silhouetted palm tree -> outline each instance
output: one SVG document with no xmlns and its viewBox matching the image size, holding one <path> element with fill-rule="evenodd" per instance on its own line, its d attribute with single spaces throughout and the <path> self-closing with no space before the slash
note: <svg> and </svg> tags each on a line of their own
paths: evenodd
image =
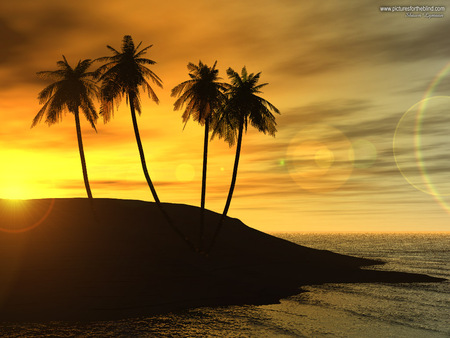
<svg viewBox="0 0 450 338">
<path fill-rule="evenodd" d="M 45 88 L 38 94 L 39 101 L 43 106 L 33 120 L 31 128 L 39 123 L 45 114 L 46 117 L 45 122 L 49 125 L 59 122 L 62 118 L 62 114 L 66 109 L 75 115 L 76 130 L 84 180 L 85 185 L 88 198 L 92 199 L 92 195 L 89 183 L 84 152 L 80 125 L 79 112 L 80 108 L 91 125 L 96 131 L 95 124 L 98 117 L 92 99 L 98 94 L 97 87 L 93 79 L 93 72 L 87 72 L 93 61 L 87 59 L 82 61 L 80 60 L 75 68 L 71 67 L 63 55 L 63 60 L 57 62 L 58 70 L 52 71 L 42 71 L 37 73 L 41 78 L 57 80 Z"/>
<path fill-rule="evenodd" d="M 231 82 L 231 86 L 227 93 L 227 103 L 219 110 L 214 122 L 214 130 L 211 138 L 217 135 L 227 141 L 230 146 L 234 145 L 237 137 L 237 143 L 235 159 L 231 183 L 226 203 L 217 228 L 213 236 L 209 249 L 211 249 L 219 232 L 223 222 L 228 212 L 235 186 L 242 143 L 243 131 L 247 131 L 248 122 L 262 133 L 275 136 L 276 126 L 275 117 L 272 112 L 279 114 L 279 110 L 269 102 L 257 95 L 261 93 L 261 88 L 267 85 L 268 83 L 258 84 L 261 73 L 253 74 L 248 74 L 245 66 L 241 72 L 241 76 L 231 68 L 227 69 L 227 74 Z"/>
<path fill-rule="evenodd" d="M 162 81 L 157 75 L 145 66 L 154 64 L 157 62 L 143 57 L 151 45 L 139 50 L 141 43 L 135 46 L 131 36 L 125 35 L 122 42 L 122 47 L 120 52 L 108 45 L 107 48 L 112 51 L 113 55 L 97 59 L 97 61 L 107 62 L 96 70 L 101 84 L 101 104 L 100 115 L 103 116 L 105 123 L 109 121 L 114 112 L 114 106 L 119 104 L 124 95 L 130 107 L 134 131 L 139 152 L 143 171 L 151 192 L 156 203 L 160 206 L 160 201 L 149 175 L 139 131 L 136 115 L 136 111 L 141 115 L 140 94 L 140 89 L 147 90 L 149 96 L 154 102 L 159 103 L 158 98 L 147 80 L 149 79 L 158 86 L 162 88 Z"/>
<path fill-rule="evenodd" d="M 205 127 L 204 138 L 203 165 L 202 176 L 200 237 L 199 244 L 201 249 L 204 223 L 204 216 L 206 189 L 207 162 L 209 133 L 211 118 L 214 113 L 223 103 L 225 99 L 224 92 L 227 88 L 227 84 L 218 81 L 222 79 L 218 75 L 218 71 L 216 68 L 217 60 L 211 68 L 199 61 L 198 66 L 190 62 L 187 66 L 189 72 L 190 80 L 185 81 L 173 88 L 171 94 L 172 97 L 178 97 L 174 104 L 174 110 L 180 110 L 185 104 L 186 106 L 182 116 L 182 121 L 186 124 L 190 117 Z"/>
<path fill-rule="evenodd" d="M 103 117 L 105 122 L 109 121 L 114 111 L 114 106 L 119 104 L 124 95 L 130 108 L 133 126 L 142 166 L 143 172 L 156 203 L 159 209 L 172 229 L 180 236 L 193 251 L 194 247 L 189 238 L 182 233 L 172 221 L 167 213 L 163 208 L 148 172 L 143 148 L 137 123 L 136 112 L 141 113 L 140 96 L 139 89 L 147 90 L 149 96 L 154 102 L 159 103 L 158 98 L 147 80 L 149 79 L 158 86 L 162 88 L 162 81 L 157 75 L 145 66 L 155 64 L 155 61 L 142 57 L 152 45 L 146 47 L 139 50 L 141 43 L 135 46 L 131 36 L 125 35 L 122 42 L 122 47 L 120 52 L 108 45 L 107 48 L 112 51 L 113 55 L 111 56 L 99 58 L 95 61 L 107 62 L 96 70 L 96 74 L 101 82 L 101 89 L 100 93 L 101 101 L 101 108 L 100 113 Z"/>
</svg>

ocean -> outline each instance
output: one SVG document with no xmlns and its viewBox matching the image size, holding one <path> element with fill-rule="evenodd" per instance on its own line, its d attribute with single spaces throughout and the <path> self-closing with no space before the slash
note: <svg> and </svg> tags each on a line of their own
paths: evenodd
<svg viewBox="0 0 450 338">
<path fill-rule="evenodd" d="M 306 291 L 285 299 L 279 304 L 256 306 L 233 306 L 214 308 L 207 307 L 145 318 L 83 323 L 52 322 L 48 323 L 0 323 L 0 335 L 10 337 L 38 337 L 42 336 L 67 337 L 191 337 L 200 336 L 223 337 L 450 337 L 450 239 L 450 233 L 372 234 L 275 233 L 274 235 L 302 245 L 356 256 L 385 260 L 387 264 L 375 268 L 379 269 L 421 273 L 449 279 L 441 283 L 411 283 L 393 284 L 379 283 L 357 284 L 327 284 L 302 287 Z"/>
</svg>

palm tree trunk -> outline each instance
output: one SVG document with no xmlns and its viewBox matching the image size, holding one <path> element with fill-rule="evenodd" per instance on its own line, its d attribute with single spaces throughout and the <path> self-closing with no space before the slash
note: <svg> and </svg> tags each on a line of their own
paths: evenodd
<svg viewBox="0 0 450 338">
<path fill-rule="evenodd" d="M 243 133 L 243 123 L 240 124 L 237 145 L 236 151 L 235 160 L 230 188 L 225 207 L 221 218 L 225 218 L 228 212 L 233 194 L 235 186 L 236 181 L 239 162 L 241 149 Z"/>
<path fill-rule="evenodd" d="M 161 204 L 155 189 L 149 175 L 147 167 L 144 153 L 138 127 L 135 111 L 134 102 L 134 96 L 131 94 L 129 94 L 129 101 L 132 118 L 134 130 L 139 151 L 142 166 L 144 174 L 158 208 L 161 212 L 169 225 L 172 229 L 186 244 L 192 251 L 196 251 L 194 246 L 188 237 L 183 234 L 174 224 L 170 218 L 168 214 L 164 209 Z"/>
<path fill-rule="evenodd" d="M 202 249 L 203 236 L 204 228 L 204 213 L 205 209 L 206 189 L 207 164 L 208 149 L 209 133 L 209 126 L 210 120 L 208 116 L 205 121 L 204 145 L 203 158 L 202 184 L 201 197 L 200 231 L 199 236 L 199 248 Z"/>
<path fill-rule="evenodd" d="M 93 198 L 91 191 L 89 182 L 88 177 L 86 164 L 83 146 L 81 131 L 79 115 L 78 109 L 74 112 L 75 118 L 76 128 L 77 134 L 78 144 L 81 162 L 84 181 L 87 194 L 89 199 Z"/>
<path fill-rule="evenodd" d="M 134 104 L 134 95 L 129 92 L 129 101 L 132 119 L 136 140 L 139 151 L 143 172 L 154 199 L 159 206 L 160 202 L 157 194 L 148 172 L 145 157 L 141 140 L 138 126 L 136 116 Z"/>
<path fill-rule="evenodd" d="M 208 254 L 211 250 L 221 229 L 224 220 L 228 212 L 231 202 L 235 186 L 236 181 L 239 162 L 242 142 L 243 134 L 243 122 L 239 125 L 239 130 L 237 143 L 235 159 L 231 183 L 227 199 L 224 210 L 220 218 L 218 226 L 213 236 L 209 247 L 207 252 Z"/>
</svg>

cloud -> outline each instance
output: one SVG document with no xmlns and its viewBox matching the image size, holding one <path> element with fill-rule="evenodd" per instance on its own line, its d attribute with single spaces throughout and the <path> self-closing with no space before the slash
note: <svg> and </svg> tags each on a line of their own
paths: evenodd
<svg viewBox="0 0 450 338">
<path fill-rule="evenodd" d="M 447 33 L 450 29 L 450 20 L 443 18 L 430 23 L 430 20 L 416 24 L 416 27 L 412 28 L 411 25 L 404 25 L 412 30 L 409 32 L 399 32 L 384 37 L 383 42 L 386 48 L 386 54 L 390 60 L 400 62 L 411 62 L 425 60 L 447 59 L 450 52 L 450 38 Z"/>
<path fill-rule="evenodd" d="M 370 100 L 356 99 L 341 99 L 337 100 L 329 100 L 316 102 L 303 106 L 299 106 L 282 112 L 281 116 L 277 117 L 277 122 L 280 129 L 281 127 L 285 133 L 285 128 L 294 129 L 310 124 L 322 123 L 329 124 L 334 124 L 338 123 L 342 120 L 351 119 L 357 115 L 361 115 L 368 110 L 374 108 L 374 104 Z"/>
<path fill-rule="evenodd" d="M 20 54 L 18 49 L 28 41 L 28 37 L 24 34 L 14 29 L 9 22 L 7 22 L 4 18 L 0 18 L 0 48 L 2 52 L 0 55 L 0 65 L 7 64 L 16 59 Z"/>
<path fill-rule="evenodd" d="M 215 4 L 205 2 L 164 4 L 110 1 L 98 1 L 95 5 L 85 0 L 75 2 L 59 2 L 45 0 L 38 3 L 26 1 L 1 5 L 0 33 L 2 52 L 0 59 L 0 70 L 7 69 L 10 74 L 9 82 L 20 82 L 35 83 L 34 73 L 44 67 L 50 67 L 63 52 L 71 59 L 101 56 L 107 52 L 105 44 L 120 47 L 120 40 L 124 34 L 132 34 L 138 42 L 143 40 L 145 45 L 154 43 L 155 47 L 149 52 L 160 64 L 161 75 L 171 78 L 175 71 L 179 72 L 190 61 L 201 59 L 206 62 L 212 62 L 217 58 L 222 66 L 240 67 L 244 64 L 264 69 L 269 73 L 279 73 L 290 76 L 305 76 L 327 72 L 364 63 L 397 62 L 442 58 L 449 54 L 449 38 L 445 33 L 449 29 L 450 20 L 425 20 L 411 24 L 405 22 L 399 27 L 399 20 L 406 21 L 394 15 L 381 14 L 375 4 L 344 4 L 325 1 L 320 7 L 303 3 L 262 1 L 257 2 L 222 2 L 219 11 Z M 6 86 L 5 80 L 0 83 L 0 87 Z M 149 20 L 148 12 L 155 13 Z"/>
<path fill-rule="evenodd" d="M 202 129 L 190 122 L 183 133 L 178 111 L 173 113 L 170 89 L 188 77 L 186 63 L 200 60 L 209 64 L 217 60 L 221 76 L 226 79 L 224 71 L 229 65 L 238 71 L 245 64 L 251 72 L 263 70 L 262 82 L 270 82 L 265 97 L 283 111 L 277 116 L 278 132 L 274 139 L 249 128 L 244 140 L 235 195 L 232 208 L 256 208 L 262 216 L 264 210 L 291 210 L 312 212 L 339 215 L 372 214 L 385 206 L 387 215 L 400 206 L 420 204 L 421 199 L 430 197 L 411 187 L 398 170 L 392 153 L 392 139 L 404 107 L 399 107 L 395 84 L 407 83 L 410 88 L 400 94 L 413 102 L 432 80 L 433 73 L 424 77 L 427 68 L 434 69 L 450 55 L 449 19 L 411 21 L 398 15 L 379 13 L 377 2 L 339 3 L 324 0 L 320 5 L 292 0 L 161 2 L 102 0 L 95 2 L 83 0 L 65 2 L 21 0 L 0 3 L 0 112 L 4 119 L 0 128 L 2 147 L 8 149 L 22 149 L 58 164 L 73 162 L 73 171 L 55 170 L 74 181 L 61 181 L 59 193 L 83 193 L 83 185 L 79 164 L 73 120 L 70 115 L 57 127 L 40 126 L 30 131 L 29 124 L 39 108 L 36 95 L 46 84 L 35 76 L 36 71 L 56 68 L 55 62 L 64 54 L 71 63 L 108 54 L 107 44 L 120 49 L 122 36 L 130 33 L 136 42 L 143 41 L 143 46 L 154 44 L 147 56 L 159 63 L 152 68 L 163 79 L 165 88 L 157 93 L 162 103 L 158 107 L 145 101 L 144 113 L 138 120 L 152 178 L 163 199 L 183 199 L 197 203 L 201 181 Z M 326 125 L 341 131 L 350 142 L 363 138 L 373 143 L 377 152 L 376 161 L 368 168 L 354 168 L 350 177 L 337 190 L 315 195 L 296 184 L 288 170 L 287 150 L 293 139 L 305 125 Z M 123 101 L 115 119 L 105 126 L 99 121 L 98 134 L 84 126 L 83 136 L 92 186 L 100 193 L 152 199 L 141 171 L 128 109 Z M 208 177 L 208 201 L 223 208 L 229 186 L 235 151 L 220 140 L 211 142 Z M 190 163 L 197 169 L 194 182 L 178 183 L 174 174 L 177 164 Z M 430 168 L 433 175 L 445 173 L 446 162 L 435 153 L 427 152 L 426 159 L 434 164 Z M 442 119 L 437 119 L 424 135 L 443 134 Z M 446 95 L 450 84 L 445 78 L 436 89 L 435 94 Z M 323 131 L 316 136 L 320 141 L 332 144 L 336 137 Z M 411 157 L 404 165 L 412 170 L 415 164 Z M 340 177 L 324 177 L 325 184 Z M 343 159 L 336 159 L 336 165 L 344 165 Z M 362 76 L 381 73 L 377 78 Z M 409 148 L 400 153 L 409 156 Z M 49 164 L 48 173 L 56 169 Z"/>
<path fill-rule="evenodd" d="M 287 26 L 283 41 L 290 47 L 284 49 L 281 57 L 273 65 L 273 70 L 289 76 L 300 76 L 305 77 L 365 66 L 405 63 L 420 61 L 428 61 L 442 59 L 447 59 L 450 52 L 450 37 L 446 32 L 450 30 L 450 22 L 447 18 L 436 20 L 410 20 L 395 14 L 380 13 L 376 3 L 340 3 L 322 2 L 319 10 L 316 6 L 302 5 L 302 12 L 298 16 L 297 20 L 287 21 Z"/>
<path fill-rule="evenodd" d="M 440 72 L 435 74 L 430 73 L 425 77 L 420 79 L 420 84 L 416 85 L 411 88 L 404 89 L 398 92 L 404 94 L 417 93 L 421 93 L 424 99 L 426 94 L 427 97 L 442 96 L 450 96 L 450 83 L 449 64 L 444 62 L 443 63 L 445 66 L 446 71 L 441 74 Z M 439 73 L 441 77 L 437 77 Z"/>
<path fill-rule="evenodd" d="M 357 122 L 353 121 L 353 124 L 346 124 L 342 123 L 337 125 L 342 132 L 350 139 L 366 138 L 375 137 L 379 139 L 383 138 L 391 143 L 398 123 L 404 112 L 398 113 L 393 113 L 390 115 L 379 114 L 382 116 L 378 118 Z"/>
<path fill-rule="evenodd" d="M 81 59 L 96 58 L 105 54 L 109 36 L 118 31 L 117 39 L 119 44 L 122 36 L 122 29 L 118 23 L 120 19 L 111 17 L 105 9 L 109 7 L 106 2 L 102 9 L 102 3 L 98 1 L 94 7 L 91 2 L 81 0 L 74 2 L 60 2 L 47 0 L 36 2 L 24 0 L 19 3 L 1 3 L 0 8 L 0 45 L 2 49 L 0 60 L 0 73 L 9 75 L 0 77 L 0 89 L 29 84 L 34 85 L 42 83 L 35 75 L 36 71 L 56 69 L 56 61 L 61 60 L 64 53 L 71 65 Z"/>
</svg>

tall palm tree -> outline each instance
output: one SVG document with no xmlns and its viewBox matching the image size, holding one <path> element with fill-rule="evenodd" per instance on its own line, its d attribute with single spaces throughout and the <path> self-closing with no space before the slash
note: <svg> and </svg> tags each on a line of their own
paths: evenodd
<svg viewBox="0 0 450 338">
<path fill-rule="evenodd" d="M 101 101 L 100 115 L 103 116 L 105 123 L 109 121 L 113 115 L 114 111 L 114 106 L 119 104 L 124 95 L 130 108 L 133 126 L 142 166 L 143 172 L 154 199 L 156 203 L 160 206 L 160 201 L 149 174 L 139 131 L 136 115 L 136 111 L 141 115 L 140 93 L 140 89 L 147 90 L 149 96 L 154 102 L 159 103 L 158 98 L 147 80 L 149 79 L 158 86 L 162 88 L 162 80 L 146 66 L 156 64 L 155 61 L 142 57 L 152 45 L 146 47 L 139 50 L 141 43 L 135 46 L 131 36 L 125 35 L 123 39 L 121 52 L 108 45 L 106 46 L 114 55 L 97 59 L 97 61 L 106 62 L 104 65 L 100 66 L 96 72 L 101 82 L 101 89 L 100 93 Z"/>
<path fill-rule="evenodd" d="M 226 216 L 228 212 L 235 187 L 244 129 L 246 132 L 249 123 L 261 132 L 275 137 L 276 127 L 275 117 L 272 112 L 280 114 L 279 110 L 269 102 L 257 95 L 261 93 L 261 88 L 267 85 L 268 83 L 258 84 L 261 73 L 253 74 L 248 74 L 245 65 L 240 75 L 231 68 L 228 68 L 227 74 L 231 82 L 231 86 L 227 93 L 227 102 L 219 111 L 215 120 L 212 138 L 217 135 L 227 141 L 231 147 L 237 139 L 236 153 L 231 183 L 228 195 L 224 209 L 213 237 L 208 252 L 212 248 Z"/>
<path fill-rule="evenodd" d="M 87 72 L 93 61 L 87 59 L 82 61 L 80 60 L 75 68 L 71 67 L 63 55 L 63 60 L 57 62 L 58 70 L 52 71 L 42 71 L 37 73 L 41 78 L 56 80 L 38 94 L 39 103 L 44 105 L 43 106 L 33 120 L 31 128 L 39 123 L 45 115 L 46 119 L 45 121 L 49 126 L 62 120 L 62 113 L 66 110 L 74 114 L 80 156 L 84 181 L 87 194 L 89 199 L 93 199 L 89 183 L 84 152 L 80 125 L 79 112 L 80 108 L 94 130 L 96 130 L 95 123 L 98 117 L 92 99 L 98 94 L 97 87 L 93 79 L 93 72 Z"/>
<path fill-rule="evenodd" d="M 201 249 L 204 224 L 204 215 L 206 190 L 207 161 L 209 134 L 211 118 L 216 110 L 222 105 L 225 99 L 224 92 L 229 88 L 227 84 L 219 82 L 221 79 L 218 75 L 218 69 L 216 69 L 217 60 L 211 68 L 199 61 L 198 66 L 190 62 L 187 66 L 191 79 L 183 82 L 173 88 L 171 94 L 172 97 L 178 97 L 174 104 L 174 110 L 182 109 L 184 105 L 187 105 L 182 115 L 182 119 L 185 125 L 191 116 L 196 121 L 205 128 L 204 137 L 201 200 L 200 231 L 199 245 Z"/>
<path fill-rule="evenodd" d="M 135 46 L 131 36 L 125 35 L 122 41 L 121 52 L 108 45 L 107 48 L 112 52 L 112 56 L 103 57 L 96 60 L 102 62 L 107 62 L 96 70 L 96 75 L 101 83 L 101 88 L 100 92 L 101 104 L 100 115 L 102 115 L 105 123 L 109 121 L 113 115 L 114 111 L 114 106 L 119 104 L 124 95 L 130 108 L 133 126 L 136 140 L 140 156 L 143 172 L 157 206 L 170 226 L 179 237 L 194 251 L 194 247 L 189 238 L 182 233 L 174 224 L 167 213 L 163 208 L 148 172 L 147 166 L 138 126 L 136 115 L 136 111 L 141 115 L 140 94 L 140 89 L 147 90 L 149 96 L 154 102 L 159 103 L 158 98 L 147 80 L 148 78 L 159 87 L 162 87 L 162 80 L 146 66 L 155 64 L 156 62 L 143 56 L 152 45 L 139 49 L 142 42 Z"/>
</svg>

